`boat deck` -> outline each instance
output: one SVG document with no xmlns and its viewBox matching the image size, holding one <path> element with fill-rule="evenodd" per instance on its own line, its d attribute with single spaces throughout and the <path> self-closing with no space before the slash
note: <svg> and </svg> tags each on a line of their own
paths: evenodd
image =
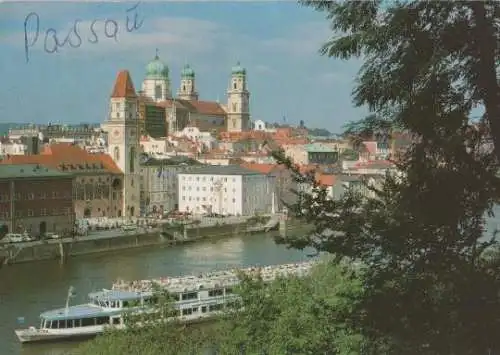
<svg viewBox="0 0 500 355">
<path fill-rule="evenodd" d="M 239 284 L 239 273 L 243 273 L 250 276 L 255 276 L 260 274 L 263 280 L 267 282 L 275 279 L 278 277 L 303 276 L 309 273 L 310 269 L 317 262 L 313 261 L 306 262 L 258 267 L 253 267 L 242 269 L 235 269 L 209 272 L 198 276 L 187 276 L 133 281 L 129 282 L 121 281 L 114 283 L 112 289 L 115 290 L 131 292 L 152 292 L 156 286 L 165 289 L 170 292 L 177 293 L 197 291 L 204 289 L 213 289 L 233 286 Z"/>
</svg>

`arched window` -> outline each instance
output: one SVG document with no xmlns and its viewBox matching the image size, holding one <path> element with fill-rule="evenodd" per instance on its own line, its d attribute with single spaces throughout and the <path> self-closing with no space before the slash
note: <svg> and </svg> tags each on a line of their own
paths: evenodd
<svg viewBox="0 0 500 355">
<path fill-rule="evenodd" d="M 114 154 L 113 152 L 114 159 L 117 163 L 118 162 L 120 158 L 120 154 L 119 147 L 116 146 L 114 149 Z"/>
<path fill-rule="evenodd" d="M 131 147 L 130 150 L 129 165 L 130 163 L 130 173 L 134 173 L 135 171 L 135 156 L 136 152 L 134 147 Z"/>
<path fill-rule="evenodd" d="M 185 93 L 186 89 L 186 87 L 187 86 L 183 85 L 182 89 Z"/>
<path fill-rule="evenodd" d="M 235 89 L 237 89 L 237 84 L 235 81 L 233 84 L 233 89 L 237 90 Z"/>
<path fill-rule="evenodd" d="M 232 111 L 235 112 L 237 111 L 237 105 L 238 104 L 234 103 L 232 105 Z"/>
</svg>

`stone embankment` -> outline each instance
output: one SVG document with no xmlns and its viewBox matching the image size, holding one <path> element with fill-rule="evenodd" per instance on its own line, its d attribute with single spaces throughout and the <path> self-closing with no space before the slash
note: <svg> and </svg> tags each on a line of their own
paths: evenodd
<svg viewBox="0 0 500 355">
<path fill-rule="evenodd" d="M 195 224 L 179 224 L 175 226 L 164 226 L 156 228 L 139 228 L 131 233 L 120 230 L 96 231 L 84 236 L 19 243 L 0 244 L 0 267 L 3 265 L 44 260 L 52 260 L 56 259 L 64 262 L 70 257 L 95 253 L 100 253 L 159 245 L 170 245 L 194 242 L 206 239 L 216 239 L 269 231 L 278 227 L 279 221 L 271 228 L 268 219 L 265 223 L 250 225 L 247 219 L 237 218 L 233 220 L 213 221 L 202 221 Z M 299 224 L 287 221 L 285 226 L 280 225 L 280 233 L 293 230 L 303 226 Z"/>
</svg>

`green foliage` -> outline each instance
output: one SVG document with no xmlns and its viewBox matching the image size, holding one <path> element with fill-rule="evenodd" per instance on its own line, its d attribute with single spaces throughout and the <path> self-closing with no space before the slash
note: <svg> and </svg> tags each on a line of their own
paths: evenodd
<svg viewBox="0 0 500 355">
<path fill-rule="evenodd" d="M 500 30 L 491 23 L 500 19 L 499 4 L 480 2 L 397 2 L 381 6 L 381 2 L 348 2 L 304 1 L 307 5 L 326 12 L 336 36 L 324 46 L 321 53 L 341 59 L 362 57 L 364 62 L 353 94 L 356 105 L 368 105 L 374 114 L 358 124 L 351 124 L 346 131 L 357 137 L 372 133 L 375 126 L 389 132 L 396 125 L 412 134 L 416 140 L 398 164 L 399 176 L 389 176 L 372 199 L 350 191 L 338 201 L 330 201 L 311 175 L 301 176 L 291 162 L 278 153 L 278 161 L 286 163 L 294 172 L 296 180 L 313 186 L 313 194 L 299 193 L 300 204 L 291 211 L 315 225 L 315 234 L 284 242 L 297 249 L 312 246 L 318 250 L 361 260 L 369 268 L 366 274 L 366 292 L 361 303 L 363 336 L 384 341 L 389 347 L 384 354 L 472 354 L 500 352 L 500 343 L 494 334 L 498 331 L 496 315 L 500 308 L 498 297 L 499 285 L 495 277 L 495 257 L 485 259 L 484 251 L 495 242 L 482 239 L 485 213 L 490 213 L 499 196 L 496 157 L 482 144 L 490 131 L 496 145 L 500 137 L 495 128 L 499 116 L 498 105 L 487 104 L 493 94 L 498 97 L 498 85 L 483 74 L 484 68 L 495 69 L 490 57 L 498 59 L 498 52 L 487 51 L 496 45 Z M 480 128 L 470 125 L 469 118 L 473 105 L 484 104 L 487 113 Z"/>
<path fill-rule="evenodd" d="M 243 277 L 243 281 L 238 291 L 242 298 L 243 310 L 227 315 L 218 326 L 220 337 L 218 347 L 221 354 L 237 354 L 243 343 L 247 354 L 258 355 L 265 353 L 270 354 L 337 354 L 342 355 L 363 353 L 364 348 L 383 350 L 361 335 L 357 322 L 345 317 L 356 310 L 364 292 L 363 276 L 359 270 L 355 270 L 351 264 L 336 264 L 325 262 L 315 267 L 311 276 L 302 278 L 278 279 L 267 285 L 260 278 L 254 279 Z"/>
</svg>

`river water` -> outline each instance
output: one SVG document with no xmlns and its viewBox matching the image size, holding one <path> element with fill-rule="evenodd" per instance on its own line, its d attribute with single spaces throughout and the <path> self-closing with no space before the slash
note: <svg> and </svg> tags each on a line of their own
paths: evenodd
<svg viewBox="0 0 500 355">
<path fill-rule="evenodd" d="M 261 234 L 185 245 L 131 250 L 71 258 L 66 264 L 62 265 L 57 261 L 47 261 L 13 265 L 0 269 L 0 355 L 62 355 L 76 347 L 78 343 L 37 344 L 20 346 L 12 330 L 18 326 L 17 321 L 18 317 L 25 317 L 24 327 L 31 325 L 38 325 L 38 314 L 49 309 L 63 307 L 69 286 L 75 286 L 76 296 L 71 303 L 84 303 L 89 292 L 112 286 L 112 282 L 119 278 L 129 280 L 197 273 L 236 266 L 265 265 L 299 261 L 307 259 L 307 253 L 289 249 L 275 244 L 271 234 Z"/>
<path fill-rule="evenodd" d="M 86 299 L 86 295 L 90 292 L 111 286 L 112 282 L 119 278 L 127 280 L 143 279 L 164 276 L 176 276 L 186 274 L 196 274 L 216 269 L 254 265 L 268 265 L 306 260 L 309 251 L 297 251 L 275 244 L 271 234 L 261 234 L 176 246 L 154 247 L 70 258 L 63 266 L 57 261 L 45 261 L 8 266 L 0 269 L 0 355 L 57 355 L 68 354 L 79 343 L 61 343 L 25 345 L 21 346 L 18 342 L 13 331 L 18 326 L 17 321 L 18 317 L 24 317 L 26 321 L 23 326 L 38 325 L 38 314 L 49 309 L 63 307 L 69 286 L 74 286 L 77 294 L 71 303 L 83 303 Z M 498 218 L 488 220 L 488 231 L 484 234 L 491 236 L 493 229 L 500 227 L 500 222 Z M 500 217 L 500 206 L 495 207 L 495 215 Z"/>
</svg>

